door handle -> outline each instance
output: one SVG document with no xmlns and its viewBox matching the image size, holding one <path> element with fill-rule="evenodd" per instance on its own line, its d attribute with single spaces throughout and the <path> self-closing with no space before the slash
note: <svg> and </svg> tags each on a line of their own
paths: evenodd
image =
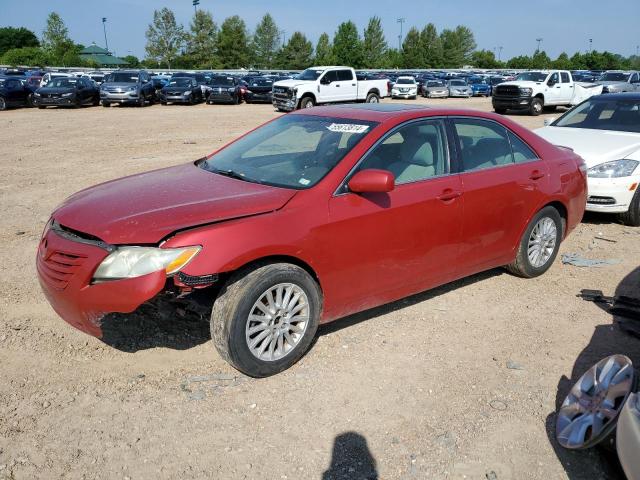
<svg viewBox="0 0 640 480">
<path fill-rule="evenodd" d="M 531 174 L 529 178 L 532 180 L 538 180 L 544 177 L 546 175 L 538 170 L 534 170 Z"/>
<path fill-rule="evenodd" d="M 437 199 L 441 201 L 446 202 L 453 200 L 461 196 L 462 192 L 453 190 L 448 188 L 443 191 L 437 198 Z"/>
<path fill-rule="evenodd" d="M 336 84 L 336 87 L 339 88 L 340 86 L 340 84 Z"/>
<path fill-rule="evenodd" d="M 351 84 L 352 86 L 356 86 L 356 84 L 354 83 Z"/>
</svg>

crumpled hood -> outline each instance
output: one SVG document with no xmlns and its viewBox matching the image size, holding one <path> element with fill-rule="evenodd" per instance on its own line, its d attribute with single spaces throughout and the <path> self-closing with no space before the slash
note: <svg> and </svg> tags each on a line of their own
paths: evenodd
<svg viewBox="0 0 640 480">
<path fill-rule="evenodd" d="M 570 147 L 584 159 L 589 168 L 607 161 L 623 159 L 631 155 L 635 152 L 640 152 L 640 135 L 632 133 L 567 127 L 554 127 L 550 126 L 535 130 L 535 133 L 554 145 Z"/>
<path fill-rule="evenodd" d="M 273 87 L 286 87 L 290 88 L 306 84 L 313 84 L 316 82 L 314 81 L 301 80 L 293 79 L 287 79 L 289 80 L 284 80 L 278 81 L 273 83 Z"/>
<path fill-rule="evenodd" d="M 54 212 L 53 216 L 58 223 L 68 228 L 94 236 L 110 244 L 155 244 L 175 231 L 204 224 L 274 211 L 282 208 L 297 191 L 247 182 L 211 173 L 191 163 L 131 176 L 101 184 L 81 191 L 71 196 Z"/>
</svg>

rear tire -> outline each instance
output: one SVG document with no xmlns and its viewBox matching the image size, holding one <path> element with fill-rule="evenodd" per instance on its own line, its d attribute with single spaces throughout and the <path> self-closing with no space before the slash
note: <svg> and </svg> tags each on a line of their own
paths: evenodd
<svg viewBox="0 0 640 480">
<path fill-rule="evenodd" d="M 285 263 L 275 263 L 238 271 L 227 283 L 215 301 L 211 317 L 211 335 L 215 346 L 220 355 L 235 368 L 251 377 L 265 377 L 279 373 L 296 363 L 304 354 L 310 346 L 317 330 L 322 301 L 320 289 L 312 277 L 300 267 Z M 274 292 L 280 286 L 280 294 Z"/>
<path fill-rule="evenodd" d="M 555 207 L 547 206 L 540 210 L 533 218 L 526 229 L 519 243 L 515 260 L 505 267 L 511 274 L 525 278 L 532 278 L 541 275 L 548 270 L 556 258 L 563 235 L 563 221 Z"/>
<path fill-rule="evenodd" d="M 373 93 L 369 93 L 366 98 L 365 101 L 367 103 L 379 103 L 380 101 L 379 97 L 377 94 Z"/>
<path fill-rule="evenodd" d="M 631 201 L 628 211 L 620 214 L 619 217 L 623 223 L 629 226 L 640 227 L 640 187 L 637 187 L 634 195 Z"/>
<path fill-rule="evenodd" d="M 543 101 L 539 98 L 533 98 L 530 105 L 529 111 L 530 115 L 535 116 L 537 116 L 541 114 L 543 110 L 544 106 Z"/>
</svg>

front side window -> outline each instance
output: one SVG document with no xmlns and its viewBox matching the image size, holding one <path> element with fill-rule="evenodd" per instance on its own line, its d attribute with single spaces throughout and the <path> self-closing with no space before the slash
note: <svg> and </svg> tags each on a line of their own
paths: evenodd
<svg viewBox="0 0 640 480">
<path fill-rule="evenodd" d="M 466 172 L 496 167 L 513 163 L 511 148 L 506 129 L 496 123 L 478 119 L 454 119 L 454 124 L 459 140 L 462 165 L 462 170 Z"/>
<path fill-rule="evenodd" d="M 395 176 L 395 184 L 399 185 L 424 180 L 448 173 L 448 162 L 444 124 L 439 120 L 430 120 L 411 123 L 398 129 L 376 146 L 358 166 L 357 171 L 368 169 L 381 169 L 389 171 Z"/>
<path fill-rule="evenodd" d="M 322 79 L 323 82 L 328 84 L 334 82 L 338 81 L 338 78 L 337 71 L 333 70 L 327 72 Z"/>
<path fill-rule="evenodd" d="M 559 83 L 559 78 L 557 73 L 553 73 L 550 77 L 548 81 L 548 83 L 552 83 L 555 84 Z"/>
<path fill-rule="evenodd" d="M 336 166 L 378 123 L 347 119 L 306 115 L 286 115 L 259 128 L 236 141 L 199 164 L 201 168 L 214 173 L 228 176 L 251 182 L 288 188 L 303 189 L 312 187 Z"/>
</svg>

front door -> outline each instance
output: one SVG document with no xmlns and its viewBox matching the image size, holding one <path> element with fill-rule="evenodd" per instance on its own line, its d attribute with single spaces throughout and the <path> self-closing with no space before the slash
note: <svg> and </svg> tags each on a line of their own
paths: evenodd
<svg viewBox="0 0 640 480">
<path fill-rule="evenodd" d="M 326 72 L 320 79 L 319 84 L 319 94 L 317 99 L 318 103 L 337 102 L 341 100 L 341 89 L 338 81 L 337 70 L 331 70 Z"/>
</svg>

